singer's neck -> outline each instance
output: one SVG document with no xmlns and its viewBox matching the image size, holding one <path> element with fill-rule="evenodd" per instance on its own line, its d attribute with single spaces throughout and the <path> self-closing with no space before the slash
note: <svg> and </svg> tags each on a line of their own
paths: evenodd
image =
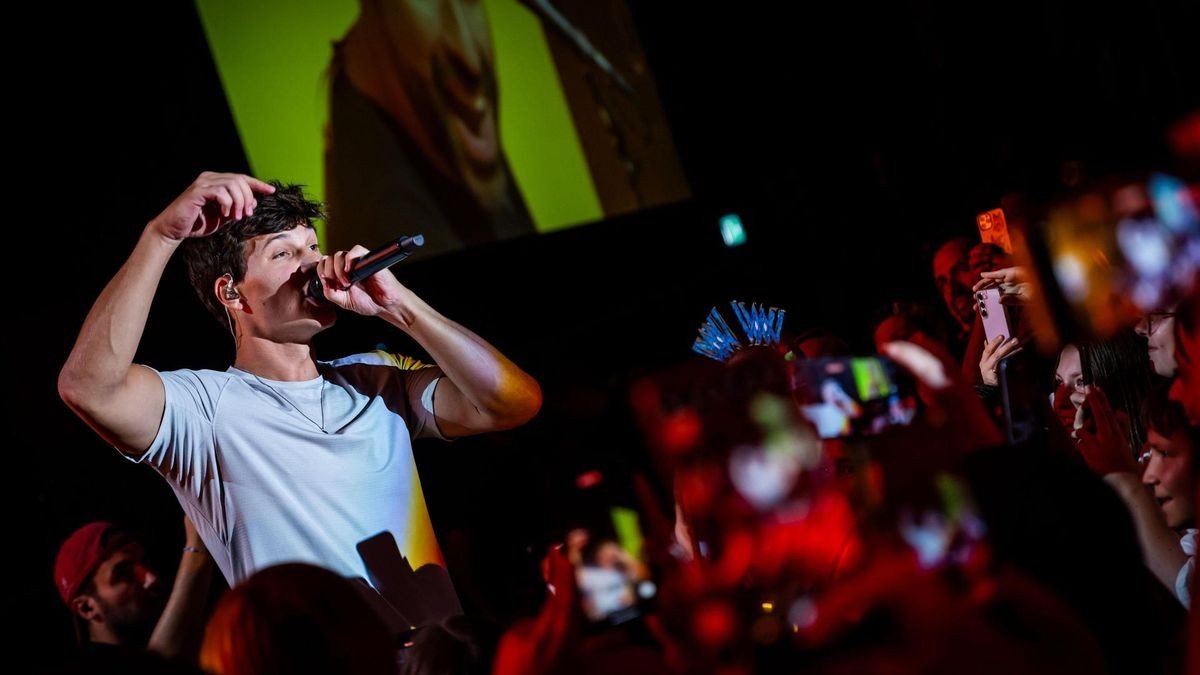
<svg viewBox="0 0 1200 675">
<path fill-rule="evenodd" d="M 259 337 L 242 338 L 237 351 L 234 366 L 239 369 L 267 379 L 281 381 L 301 381 L 313 379 L 319 375 L 312 345 L 305 343 L 278 343 Z"/>
</svg>

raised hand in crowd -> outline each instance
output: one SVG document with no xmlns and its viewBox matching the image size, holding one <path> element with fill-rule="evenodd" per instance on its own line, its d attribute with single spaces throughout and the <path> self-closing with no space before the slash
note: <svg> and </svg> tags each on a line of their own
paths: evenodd
<svg viewBox="0 0 1200 675">
<path fill-rule="evenodd" d="M 1121 472 L 1139 475 L 1140 470 L 1128 445 L 1128 416 L 1122 411 L 1114 411 L 1106 395 L 1097 385 L 1087 385 L 1084 390 L 1085 398 L 1077 413 L 1073 436 L 1076 440 L 1076 446 L 1089 467 L 1100 476 Z"/>
<path fill-rule="evenodd" d="M 983 384 L 994 386 L 999 386 L 998 373 L 999 364 L 1004 358 L 1022 351 L 1022 347 L 1018 338 L 999 335 L 990 341 L 984 341 L 983 353 L 978 366 Z"/>
<path fill-rule="evenodd" d="M 1013 266 L 980 273 L 981 278 L 973 287 L 973 292 L 996 287 L 1001 288 L 1001 302 L 1026 302 L 1036 297 L 1036 290 L 1029 274 L 1023 267 Z"/>
</svg>

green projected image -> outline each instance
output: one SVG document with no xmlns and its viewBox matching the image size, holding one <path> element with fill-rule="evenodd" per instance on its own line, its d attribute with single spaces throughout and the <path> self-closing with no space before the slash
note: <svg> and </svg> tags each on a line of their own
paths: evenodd
<svg viewBox="0 0 1200 675">
<path fill-rule="evenodd" d="M 651 73 L 624 0 L 566 0 L 419 0 L 238 3 L 227 0 L 197 0 L 197 7 L 251 167 L 257 176 L 301 183 L 329 205 L 329 220 L 322 233 L 327 248 L 371 247 L 401 234 L 425 234 L 424 254 L 450 251 L 467 245 L 567 227 L 687 198 L 689 193 Z"/>
</svg>

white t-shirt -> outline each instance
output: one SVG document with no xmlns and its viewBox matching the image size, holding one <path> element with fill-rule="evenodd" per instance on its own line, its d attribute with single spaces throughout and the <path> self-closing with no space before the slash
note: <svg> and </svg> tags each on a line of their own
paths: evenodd
<svg viewBox="0 0 1200 675">
<path fill-rule="evenodd" d="M 1194 572 L 1197 543 L 1197 529 L 1187 529 L 1181 538 L 1181 547 L 1188 558 L 1177 575 L 1175 585 L 1175 594 L 1184 607 L 1190 609 L 1190 586 L 1191 578 Z"/>
<path fill-rule="evenodd" d="M 413 458 L 411 438 L 441 437 L 432 410 L 432 397 L 441 369 L 379 351 L 318 363 L 320 377 L 304 382 L 269 381 L 232 367 L 226 372 L 182 370 L 159 373 L 165 389 L 165 412 L 156 437 L 146 452 L 134 460 L 149 464 L 167 479 L 229 584 L 234 585 L 261 568 L 284 562 L 306 562 L 321 565 L 344 576 L 370 578 L 355 544 L 388 530 L 414 570 L 427 563 L 442 564 Z"/>
</svg>

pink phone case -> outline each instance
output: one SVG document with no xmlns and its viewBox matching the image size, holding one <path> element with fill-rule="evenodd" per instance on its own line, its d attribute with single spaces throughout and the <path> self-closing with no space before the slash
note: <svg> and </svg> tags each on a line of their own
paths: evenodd
<svg viewBox="0 0 1200 675">
<path fill-rule="evenodd" d="M 1008 323 L 1006 311 L 1000 301 L 1000 288 L 991 288 L 976 292 L 976 300 L 978 304 L 978 310 L 981 316 L 986 340 L 990 343 L 996 336 L 1001 335 L 1006 339 L 1012 337 L 1012 332 Z"/>
</svg>

